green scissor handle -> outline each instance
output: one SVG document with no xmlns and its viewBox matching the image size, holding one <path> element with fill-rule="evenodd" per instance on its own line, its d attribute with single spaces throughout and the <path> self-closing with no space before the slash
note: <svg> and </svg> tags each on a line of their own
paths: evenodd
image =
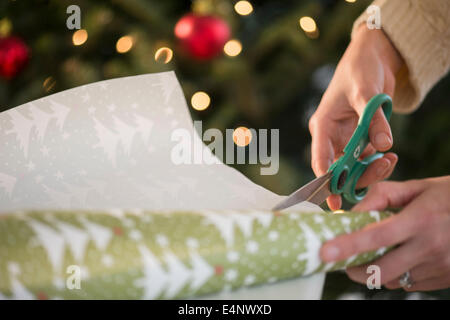
<svg viewBox="0 0 450 320">
<path fill-rule="evenodd" d="M 369 142 L 369 126 L 374 115 L 379 106 L 382 106 L 385 117 L 389 122 L 392 112 L 392 100 L 388 94 L 378 94 L 371 98 L 366 107 L 350 140 L 344 149 L 344 155 L 339 158 L 336 162 L 332 164 L 328 171 L 332 171 L 332 176 L 330 184 L 330 189 L 333 194 L 342 194 L 346 200 L 352 203 L 356 203 L 363 199 L 367 192 L 367 188 L 357 190 L 356 185 L 357 181 L 369 165 L 376 160 L 383 157 L 383 153 L 376 153 L 367 157 L 361 161 L 357 160 Z"/>
</svg>

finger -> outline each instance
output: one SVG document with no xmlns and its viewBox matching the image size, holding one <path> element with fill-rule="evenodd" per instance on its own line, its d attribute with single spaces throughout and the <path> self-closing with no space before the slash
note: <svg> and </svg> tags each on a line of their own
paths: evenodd
<svg viewBox="0 0 450 320">
<path fill-rule="evenodd" d="M 372 145 L 376 150 L 381 151 L 385 151 L 391 148 L 393 143 L 392 133 L 390 127 L 389 123 L 384 115 L 382 108 L 378 108 L 373 117 L 372 118 L 369 128 L 369 138 Z M 379 93 L 371 89 L 367 88 L 365 90 L 354 96 L 351 100 L 353 105 L 360 116 L 362 115 L 367 104 L 370 99 L 374 94 Z"/>
<path fill-rule="evenodd" d="M 398 160 L 398 156 L 393 153 L 387 153 L 382 158 L 378 159 L 371 163 L 363 174 L 358 181 L 356 185 L 357 188 L 362 188 L 366 187 L 375 182 L 383 180 L 389 177 L 392 172 L 393 171 Z"/>
<path fill-rule="evenodd" d="M 448 266 L 445 265 L 445 260 L 441 257 L 434 257 L 434 258 L 420 264 L 415 267 L 409 271 L 411 278 L 414 282 L 420 282 L 433 279 L 439 277 L 445 276 L 448 272 Z M 396 279 L 389 282 L 384 285 L 389 289 L 396 289 L 402 287 L 399 283 L 399 279 Z"/>
<path fill-rule="evenodd" d="M 364 199 L 352 208 L 353 211 L 382 210 L 389 207 L 393 208 L 397 208 L 405 206 L 421 192 L 425 189 L 424 184 L 413 180 L 412 181 L 402 182 L 380 182 L 370 187 L 368 192 Z"/>
<path fill-rule="evenodd" d="M 379 151 L 385 151 L 391 148 L 393 143 L 392 133 L 388 122 L 381 108 L 379 108 L 375 113 L 372 119 L 369 129 L 369 136 L 371 144 Z"/>
<path fill-rule="evenodd" d="M 419 282 L 443 276 L 448 274 L 448 267 L 445 263 L 445 260 L 441 257 L 438 259 L 432 260 L 428 262 L 423 263 L 419 265 L 415 268 L 410 271 L 412 279 L 417 282 Z"/>
<path fill-rule="evenodd" d="M 375 265 L 380 268 L 381 284 L 385 284 L 397 279 L 407 271 L 412 269 L 422 263 L 426 258 L 421 249 L 422 245 L 419 241 L 410 240 L 399 247 L 389 252 L 385 255 L 373 262 L 364 266 L 353 267 L 347 269 L 347 273 L 352 280 L 362 283 L 366 283 L 368 277 L 367 268 L 370 265 Z"/>
<path fill-rule="evenodd" d="M 420 226 L 416 215 L 424 210 L 421 207 L 420 203 L 416 204 L 412 203 L 409 207 L 405 208 L 401 213 L 391 216 L 379 222 L 370 224 L 362 229 L 349 234 L 341 235 L 336 238 L 325 243 L 320 250 L 320 256 L 324 262 L 340 261 L 348 258 L 353 255 L 378 249 L 379 248 L 399 244 L 407 240 L 417 232 Z"/>
<path fill-rule="evenodd" d="M 366 157 L 375 153 L 376 151 L 376 149 L 369 143 L 364 150 L 360 156 L 360 159 L 364 159 Z"/>
<path fill-rule="evenodd" d="M 311 156 L 311 163 L 313 171 L 318 176 L 325 174 L 332 163 L 332 159 L 334 158 L 334 151 L 331 139 L 328 134 L 326 130 L 326 125 L 323 125 L 321 120 L 317 120 L 318 122 L 312 126 L 311 135 L 312 135 Z"/>
<path fill-rule="evenodd" d="M 446 289 L 450 287 L 450 274 L 446 273 L 444 276 L 431 279 L 414 283 L 412 285 L 410 288 L 404 288 L 405 291 L 431 291 L 443 289 Z"/>
<path fill-rule="evenodd" d="M 327 201 L 328 207 L 333 211 L 340 209 L 342 205 L 342 200 L 340 195 L 335 194 L 328 196 Z"/>
</svg>

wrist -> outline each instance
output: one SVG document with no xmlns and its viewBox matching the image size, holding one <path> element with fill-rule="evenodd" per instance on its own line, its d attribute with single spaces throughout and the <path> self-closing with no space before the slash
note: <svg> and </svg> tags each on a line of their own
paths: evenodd
<svg viewBox="0 0 450 320">
<path fill-rule="evenodd" d="M 355 42 L 355 45 L 359 46 L 363 46 L 365 50 L 369 49 L 374 51 L 380 57 L 387 67 L 391 70 L 394 75 L 400 70 L 404 63 L 403 59 L 400 54 L 395 47 L 388 37 L 382 29 L 368 29 L 365 23 L 362 23 L 358 28 L 352 42 Z"/>
</svg>

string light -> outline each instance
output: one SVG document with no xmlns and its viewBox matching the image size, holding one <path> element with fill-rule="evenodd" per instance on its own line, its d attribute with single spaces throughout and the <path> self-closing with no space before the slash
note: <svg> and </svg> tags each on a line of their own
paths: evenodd
<svg viewBox="0 0 450 320">
<path fill-rule="evenodd" d="M 211 2 L 213 1 L 207 0 L 193 0 L 195 1 L 192 1 L 191 9 L 192 7 L 192 12 L 199 15 L 207 15 L 207 14 L 212 12 L 218 4 Z"/>
<path fill-rule="evenodd" d="M 1 19 L 0 20 L 0 37 L 6 37 L 10 34 L 12 29 L 12 25 L 11 21 L 7 18 L 3 18 Z"/>
<path fill-rule="evenodd" d="M 319 34 L 319 31 L 317 27 L 316 23 L 313 18 L 306 16 L 301 18 L 300 18 L 299 22 L 302 29 L 305 33 L 308 38 L 314 39 L 318 38 Z"/>
<path fill-rule="evenodd" d="M 315 22 L 313 18 L 306 16 L 301 18 L 300 17 L 299 24 L 300 22 L 300 26 L 305 32 L 310 33 L 316 31 L 317 27 Z"/>
<path fill-rule="evenodd" d="M 54 87 L 56 84 L 56 83 L 55 79 L 51 76 L 50 76 L 46 78 L 43 83 L 43 89 L 47 92 L 51 91 Z"/>
<path fill-rule="evenodd" d="M 75 31 L 72 37 L 72 41 L 75 46 L 79 46 L 83 44 L 87 41 L 88 37 L 88 34 L 86 30 L 85 29 L 82 29 Z"/>
<path fill-rule="evenodd" d="M 244 127 L 240 127 L 236 128 L 233 133 L 233 140 L 234 142 L 237 146 L 244 147 L 251 143 L 252 138 L 252 134 L 250 130 L 248 128 Z"/>
<path fill-rule="evenodd" d="M 211 100 L 208 94 L 202 91 L 197 91 L 199 92 L 194 93 L 191 99 L 191 104 L 194 109 L 200 111 L 204 110 L 209 107 Z"/>
<path fill-rule="evenodd" d="M 355 0 L 345 0 L 346 2 L 350 3 L 354 3 L 357 1 Z"/>
<path fill-rule="evenodd" d="M 240 54 L 242 50 L 242 44 L 237 40 L 234 39 L 229 41 L 225 44 L 224 49 L 225 54 L 226 54 L 231 57 L 234 57 Z"/>
<path fill-rule="evenodd" d="M 124 36 L 117 40 L 116 47 L 117 52 L 121 53 L 125 53 L 129 51 L 133 46 L 133 38 L 130 36 Z"/>
<path fill-rule="evenodd" d="M 155 61 L 159 62 L 163 62 L 165 64 L 169 63 L 172 59 L 173 57 L 173 52 L 170 48 L 166 47 L 160 47 L 155 53 Z"/>
<path fill-rule="evenodd" d="M 253 12 L 253 8 L 252 4 L 248 1 L 239 1 L 235 4 L 234 8 L 236 12 L 240 15 L 248 15 Z"/>
</svg>

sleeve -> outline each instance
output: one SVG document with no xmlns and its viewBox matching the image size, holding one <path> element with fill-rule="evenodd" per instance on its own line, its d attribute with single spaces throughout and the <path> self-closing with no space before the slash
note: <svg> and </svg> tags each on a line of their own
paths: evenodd
<svg viewBox="0 0 450 320">
<path fill-rule="evenodd" d="M 357 27 L 371 18 L 375 11 L 379 8 L 381 27 L 404 59 L 406 66 L 400 70 L 396 76 L 396 86 L 394 96 L 394 111 L 401 113 L 408 113 L 416 110 L 429 91 L 450 69 L 450 0 L 376 0 L 371 4 L 378 7 L 368 9 L 354 22 L 352 36 Z"/>
</svg>

